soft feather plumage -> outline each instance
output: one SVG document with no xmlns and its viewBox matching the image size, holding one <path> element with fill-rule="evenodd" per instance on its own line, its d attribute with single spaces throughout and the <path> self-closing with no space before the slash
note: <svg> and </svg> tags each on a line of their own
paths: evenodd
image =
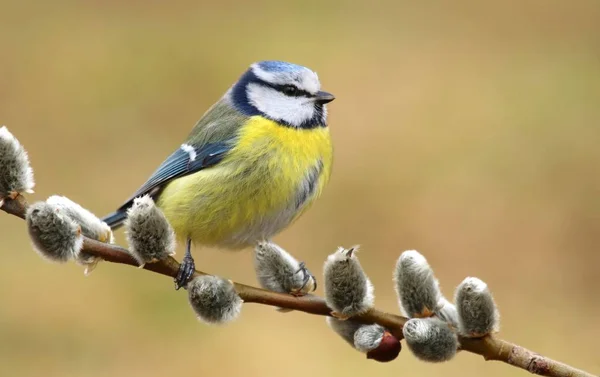
<svg viewBox="0 0 600 377">
<path fill-rule="evenodd" d="M 269 239 L 297 219 L 321 193 L 329 178 L 332 164 L 332 145 L 326 122 L 326 104 L 335 98 L 330 94 L 321 91 L 317 75 L 307 68 L 288 63 L 271 61 L 253 64 L 233 87 L 202 116 L 180 148 L 165 161 L 143 187 L 116 212 L 104 220 L 113 227 L 120 225 L 125 217 L 125 212 L 135 197 L 147 194 L 152 196 L 171 224 L 179 238 L 190 239 L 197 244 L 231 248 L 239 248 Z M 263 88 L 257 92 L 257 86 Z"/>
<path fill-rule="evenodd" d="M 168 184 L 161 193 L 157 203 L 171 223 L 177 234 L 185 237 L 189 236 L 193 241 L 201 244 L 233 248 L 243 247 L 272 237 L 296 219 L 321 192 L 329 178 L 332 160 L 332 150 L 328 127 L 306 130 L 284 127 L 259 115 L 248 119 L 239 129 L 237 143 L 218 165 L 175 180 Z"/>
</svg>

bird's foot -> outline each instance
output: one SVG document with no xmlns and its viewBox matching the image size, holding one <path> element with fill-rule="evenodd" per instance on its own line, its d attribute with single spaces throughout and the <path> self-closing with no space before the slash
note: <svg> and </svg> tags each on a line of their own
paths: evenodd
<svg viewBox="0 0 600 377">
<path fill-rule="evenodd" d="M 302 285 L 298 288 L 293 289 L 290 293 L 292 295 L 298 297 L 306 295 L 307 293 L 315 291 L 317 287 L 316 277 L 309 271 L 304 262 L 300 262 L 298 270 L 294 274 L 303 273 L 303 280 Z"/>
<path fill-rule="evenodd" d="M 175 279 L 175 289 L 178 290 L 183 287 L 184 289 L 187 285 L 187 284 L 191 279 L 195 271 L 195 263 L 193 257 L 190 255 L 185 255 L 179 268 L 177 276 Z"/>
</svg>

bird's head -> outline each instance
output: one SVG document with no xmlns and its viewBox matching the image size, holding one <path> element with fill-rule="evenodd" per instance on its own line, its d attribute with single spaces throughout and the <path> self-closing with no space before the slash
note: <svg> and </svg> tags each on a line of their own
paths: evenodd
<svg viewBox="0 0 600 377">
<path fill-rule="evenodd" d="M 252 64 L 227 94 L 236 108 L 248 116 L 260 115 L 277 122 L 291 127 L 304 128 L 326 127 L 327 110 L 325 105 L 335 98 L 332 94 L 320 90 L 320 84 L 317 74 L 308 68 L 294 64 L 280 61 L 263 61 Z"/>
</svg>

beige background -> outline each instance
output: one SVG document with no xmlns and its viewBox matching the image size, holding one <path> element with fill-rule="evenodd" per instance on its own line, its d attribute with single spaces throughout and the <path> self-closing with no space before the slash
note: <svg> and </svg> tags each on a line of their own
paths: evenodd
<svg viewBox="0 0 600 377">
<path fill-rule="evenodd" d="M 320 275 L 324 257 L 339 245 L 362 244 L 361 261 L 375 283 L 378 307 L 397 312 L 390 268 L 402 250 L 417 248 L 431 261 L 447 296 L 464 277 L 476 275 L 489 283 L 501 310 L 503 337 L 590 371 L 600 373 L 599 267 L 600 221 L 600 4 L 596 1 L 458 1 L 424 5 L 412 1 L 366 2 L 305 1 L 297 2 L 177 2 L 135 1 L 37 2 L 0 0 L 0 124 L 6 124 L 29 150 L 37 180 L 35 200 L 62 193 L 102 216 L 120 204 L 181 141 L 199 116 L 231 85 L 253 60 L 283 59 L 318 70 L 324 87 L 339 97 L 330 107 L 330 123 L 336 149 L 333 179 L 323 197 L 302 219 L 276 239 Z M 183 292 L 174 292 L 168 279 L 127 267 L 105 264 L 86 279 L 78 265 L 52 265 L 38 258 L 30 247 L 23 221 L 0 214 L 0 375 L 5 376 L 290 376 L 522 376 L 526 373 L 464 353 L 448 364 L 421 364 L 406 349 L 393 364 L 371 363 L 326 328 L 323 318 L 293 313 L 282 315 L 267 307 L 246 305 L 240 320 L 226 327 L 209 327 L 196 321 Z M 250 252 L 230 253 L 196 250 L 199 268 L 254 285 Z"/>
</svg>

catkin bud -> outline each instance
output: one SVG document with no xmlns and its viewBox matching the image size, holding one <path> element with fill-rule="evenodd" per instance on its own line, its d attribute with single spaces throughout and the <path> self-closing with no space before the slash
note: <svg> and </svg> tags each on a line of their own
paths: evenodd
<svg viewBox="0 0 600 377">
<path fill-rule="evenodd" d="M 255 255 L 254 262 L 256 274 L 260 284 L 264 288 L 272 291 L 297 295 L 303 295 L 316 289 L 316 280 L 306 267 L 283 249 L 274 243 L 265 241 L 258 244 L 255 249 Z"/>
<path fill-rule="evenodd" d="M 86 237 L 105 243 L 110 243 L 114 242 L 113 238 L 113 234 L 109 226 L 88 210 L 64 196 L 53 195 L 47 199 L 47 203 L 58 208 L 75 222 L 80 225 L 82 234 Z"/>
<path fill-rule="evenodd" d="M 133 205 L 127 211 L 128 216 L 125 222 L 127 233 L 127 239 L 132 256 L 142 265 L 164 259 L 175 254 L 176 243 L 174 231 L 162 212 L 155 205 L 153 200 L 147 195 L 134 199 Z"/>
<path fill-rule="evenodd" d="M 376 324 L 369 325 L 351 320 L 341 320 L 331 317 L 327 317 L 326 320 L 329 326 L 349 344 L 359 351 L 365 353 L 368 359 L 373 359 L 377 361 L 384 362 L 394 360 L 398 355 L 401 349 L 400 341 L 384 328 Z"/>
<path fill-rule="evenodd" d="M 33 171 L 30 165 L 27 153 L 19 142 L 8 130 L 5 126 L 0 127 L 0 208 L 4 200 L 7 197 L 14 199 L 20 193 L 32 193 L 34 185 Z"/>
<path fill-rule="evenodd" d="M 200 320 L 212 324 L 223 324 L 235 320 L 240 314 L 243 302 L 235 290 L 233 284 L 229 281 L 216 276 L 205 275 L 194 278 L 188 285 L 188 296 L 190 304 Z"/>
<path fill-rule="evenodd" d="M 45 202 L 37 202 L 30 206 L 27 211 L 26 216 L 29 234 L 33 242 L 34 249 L 42 256 L 52 261 L 59 262 L 65 262 L 77 256 L 82 248 L 83 243 L 83 239 L 80 226 L 55 206 Z"/>
<path fill-rule="evenodd" d="M 386 330 L 381 326 L 377 324 L 372 324 L 370 325 L 364 325 L 358 328 L 354 335 L 354 346 L 360 351 L 365 353 L 374 349 L 378 347 L 381 341 Z"/>
<path fill-rule="evenodd" d="M 495 303 L 486 283 L 477 278 L 472 277 L 468 277 L 457 287 L 455 295 L 455 301 L 458 309 L 459 329 L 460 334 L 467 337 L 481 337 L 499 330 L 499 313 Z"/>
<path fill-rule="evenodd" d="M 74 221 L 81 227 L 81 233 L 87 237 L 101 242 L 110 243 L 114 242 L 113 234 L 109 226 L 88 210 L 64 196 L 59 196 L 55 195 L 47 199 L 47 203 L 56 207 Z M 79 252 L 75 257 L 76 262 L 81 265 L 85 266 L 85 275 L 88 275 L 97 265 L 102 259 L 85 252 Z"/>
<path fill-rule="evenodd" d="M 403 333 L 408 346 L 416 357 L 424 361 L 431 362 L 438 362 L 447 361 L 453 358 L 456 353 L 458 345 L 457 335 L 451 329 L 448 324 L 437 318 L 418 318 L 408 320 L 403 327 Z"/>
<path fill-rule="evenodd" d="M 438 307 L 435 311 L 435 315 L 442 320 L 456 328 L 458 327 L 458 314 L 456 306 L 452 303 L 448 301 L 445 297 L 441 297 L 439 304 L 438 302 Z"/>
<path fill-rule="evenodd" d="M 419 253 L 415 250 L 410 250 L 402 253 L 397 262 L 394 277 L 401 310 L 404 315 L 411 318 L 418 318 L 429 317 L 433 315 L 439 304 L 442 297 L 440 291 L 438 282 L 424 256 Z"/>
<path fill-rule="evenodd" d="M 385 331 L 382 336 L 381 340 L 376 348 L 367 352 L 367 359 L 372 359 L 381 362 L 388 362 L 396 359 L 401 350 L 401 343 L 399 339 L 388 331 Z"/>
<path fill-rule="evenodd" d="M 364 272 L 355 254 L 358 249 L 358 245 L 349 249 L 340 248 L 328 257 L 324 265 L 324 273 L 325 299 L 328 306 L 334 311 L 331 314 L 341 319 L 346 319 L 355 315 L 363 313 L 372 308 L 374 301 L 374 290 L 370 281 Z"/>
</svg>

